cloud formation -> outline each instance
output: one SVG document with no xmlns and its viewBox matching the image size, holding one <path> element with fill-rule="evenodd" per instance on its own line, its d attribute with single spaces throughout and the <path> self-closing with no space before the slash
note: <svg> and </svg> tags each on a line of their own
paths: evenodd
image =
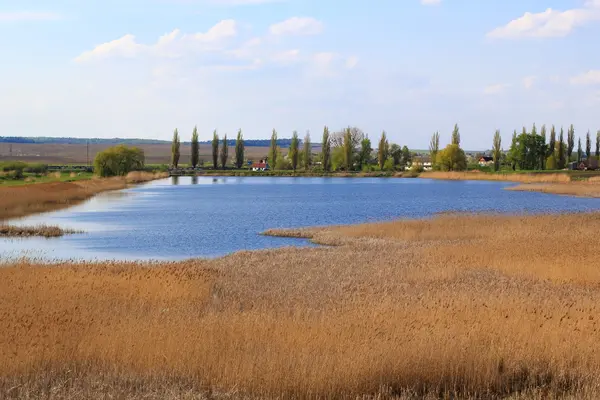
<svg viewBox="0 0 600 400">
<path fill-rule="evenodd" d="M 522 16 L 509 22 L 504 26 L 494 29 L 487 34 L 488 38 L 505 39 L 514 39 L 528 37 L 538 38 L 559 37 L 563 37 L 569 34 L 576 28 L 587 24 L 594 21 L 600 21 L 600 0 L 589 0 L 584 3 L 583 7 L 560 11 L 549 8 L 542 12 L 535 13 L 527 12 Z"/>
<path fill-rule="evenodd" d="M 293 17 L 284 21 L 271 25 L 270 30 L 269 28 L 271 34 L 279 36 L 288 35 L 315 35 L 320 34 L 323 30 L 323 24 L 319 21 L 313 18 L 307 17 Z"/>
<path fill-rule="evenodd" d="M 441 4 L 442 0 L 421 0 L 421 4 L 426 5 L 437 5 Z"/>
</svg>

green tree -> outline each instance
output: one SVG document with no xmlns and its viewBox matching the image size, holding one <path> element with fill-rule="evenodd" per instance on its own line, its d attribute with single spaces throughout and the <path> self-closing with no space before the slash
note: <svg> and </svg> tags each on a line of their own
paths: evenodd
<svg viewBox="0 0 600 400">
<path fill-rule="evenodd" d="M 520 161 L 518 145 L 518 138 L 516 130 L 514 130 L 512 138 L 511 145 L 508 152 L 507 159 L 507 160 L 510 164 L 513 171 L 515 171 L 517 166 L 518 165 Z"/>
<path fill-rule="evenodd" d="M 437 163 L 438 167 L 444 171 L 460 171 L 465 170 L 467 166 L 466 161 L 466 156 L 463 150 L 459 146 L 458 144 L 450 144 L 444 149 L 438 152 L 436 163 Z"/>
<path fill-rule="evenodd" d="M 380 169 L 383 170 L 386 159 L 387 160 L 389 152 L 389 146 L 386 135 L 385 131 L 383 131 L 379 142 L 378 153 L 378 161 Z"/>
<path fill-rule="evenodd" d="M 412 155 L 408 147 L 405 144 L 402 149 L 402 159 L 401 164 L 403 168 L 411 164 L 412 164 Z"/>
<path fill-rule="evenodd" d="M 390 155 L 393 161 L 393 167 L 396 168 L 401 164 L 402 160 L 402 148 L 397 144 L 392 144 L 390 147 Z"/>
<path fill-rule="evenodd" d="M 583 151 L 581 139 L 580 137 L 578 140 L 577 160 L 578 163 L 581 163 L 583 156 Z"/>
<path fill-rule="evenodd" d="M 432 136 L 429 147 L 430 155 L 432 166 L 434 165 L 437 157 L 437 153 L 439 152 L 439 143 L 440 139 L 439 132 L 436 131 Z"/>
<path fill-rule="evenodd" d="M 171 151 L 172 155 L 171 163 L 174 168 L 177 168 L 178 166 L 179 161 L 180 157 L 180 139 L 177 128 L 175 130 L 173 135 Z"/>
<path fill-rule="evenodd" d="M 243 164 L 244 164 L 245 152 L 245 146 L 242 131 L 243 130 L 239 129 L 238 132 L 236 140 L 235 149 L 235 158 L 236 168 L 238 169 L 242 168 Z"/>
<path fill-rule="evenodd" d="M 278 153 L 277 138 L 277 133 L 275 129 L 273 129 L 272 133 L 268 158 L 269 163 L 276 169 Z"/>
<path fill-rule="evenodd" d="M 567 161 L 571 161 L 573 155 L 575 139 L 575 133 L 573 125 L 571 125 L 568 131 L 567 142 L 567 153 L 566 155 Z"/>
<path fill-rule="evenodd" d="M 591 155 L 591 135 L 589 129 L 586 136 L 586 158 L 588 161 L 589 162 Z"/>
<path fill-rule="evenodd" d="M 331 167 L 332 171 L 338 171 L 344 168 L 345 168 L 345 156 L 344 147 L 342 146 L 335 146 L 337 147 L 333 147 L 331 155 Z"/>
<path fill-rule="evenodd" d="M 547 141 L 546 130 L 546 126 L 542 125 L 540 136 L 540 138 L 538 141 L 540 144 L 540 148 L 537 149 L 539 160 L 540 169 L 545 169 L 546 160 L 547 156 L 548 150 L 546 142 Z"/>
<path fill-rule="evenodd" d="M 548 157 L 555 154 L 556 140 L 556 132 L 554 124 L 551 129 L 549 147 L 548 145 L 547 151 L 547 155 Z"/>
<path fill-rule="evenodd" d="M 294 131 L 293 133 L 291 142 L 288 154 L 288 158 L 291 163 L 292 170 L 295 172 L 297 168 L 298 164 L 299 156 L 299 142 L 298 135 L 297 131 Z"/>
<path fill-rule="evenodd" d="M 495 135 L 494 133 L 493 145 L 492 150 L 493 148 L 494 169 L 496 172 L 499 171 L 500 167 L 500 161 L 502 153 L 502 146 L 501 135 L 499 130 L 496 130 Z"/>
<path fill-rule="evenodd" d="M 219 137 L 216 130 L 215 129 L 213 133 L 212 146 L 212 151 L 213 169 L 217 170 L 218 166 L 219 148 Z"/>
<path fill-rule="evenodd" d="M 559 134 L 559 140 L 557 143 L 557 159 L 558 169 L 564 169 L 566 166 L 566 151 L 564 139 L 564 130 L 561 126 L 560 136 Z"/>
<path fill-rule="evenodd" d="M 307 172 L 310 168 L 312 163 L 312 150 L 310 137 L 310 133 L 308 131 L 303 142 L 303 160 L 304 168 Z"/>
<path fill-rule="evenodd" d="M 225 169 L 227 164 L 228 158 L 228 145 L 227 136 L 225 133 L 222 143 L 220 157 L 221 165 L 222 169 Z"/>
<path fill-rule="evenodd" d="M 191 145 L 191 163 L 193 168 L 196 168 L 198 166 L 199 158 L 199 135 L 198 137 L 197 127 L 195 127 L 192 134 Z"/>
<path fill-rule="evenodd" d="M 348 127 L 344 134 L 343 146 L 344 152 L 344 166 L 347 172 L 353 170 L 354 159 L 354 155 L 355 149 L 352 136 L 352 132 L 350 127 Z"/>
<path fill-rule="evenodd" d="M 596 148 L 595 153 L 596 157 L 600 157 L 600 129 L 597 133 L 596 140 Z"/>
<path fill-rule="evenodd" d="M 131 171 L 143 169 L 145 160 L 144 151 L 135 147 L 130 147 L 123 145 L 113 146 L 98 153 L 95 158 L 94 163 L 94 173 L 99 176 L 103 177 L 120 176 L 125 176 Z"/>
<path fill-rule="evenodd" d="M 452 138 L 451 143 L 460 147 L 460 143 L 461 139 L 460 138 L 460 134 L 458 124 L 455 124 L 452 134 Z"/>
<path fill-rule="evenodd" d="M 324 127 L 323 137 L 322 142 L 322 158 L 323 170 L 327 172 L 330 170 L 331 162 L 331 146 L 330 135 L 328 127 Z"/>
<path fill-rule="evenodd" d="M 371 142 L 367 135 L 361 142 L 361 149 L 359 155 L 359 167 L 362 169 L 364 165 L 368 165 L 371 161 L 371 155 L 373 150 L 371 146 Z"/>
</svg>

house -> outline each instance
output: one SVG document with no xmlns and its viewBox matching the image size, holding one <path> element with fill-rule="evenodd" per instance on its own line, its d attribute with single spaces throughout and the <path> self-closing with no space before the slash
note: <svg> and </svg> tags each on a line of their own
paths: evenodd
<svg viewBox="0 0 600 400">
<path fill-rule="evenodd" d="M 261 160 L 257 163 L 253 163 L 251 166 L 252 171 L 256 171 L 255 172 L 259 171 L 261 172 L 269 170 L 269 166 L 266 160 Z"/>
<path fill-rule="evenodd" d="M 487 156 L 481 156 L 478 161 L 480 167 L 485 167 L 492 166 L 494 163 L 493 157 Z"/>
</svg>

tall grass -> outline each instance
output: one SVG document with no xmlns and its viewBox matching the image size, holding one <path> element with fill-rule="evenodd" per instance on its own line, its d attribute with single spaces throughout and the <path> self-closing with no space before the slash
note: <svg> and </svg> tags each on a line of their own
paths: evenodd
<svg viewBox="0 0 600 400">
<path fill-rule="evenodd" d="M 331 247 L 240 252 L 217 260 L 195 260 L 176 263 L 129 264 L 120 262 L 38 265 L 25 261 L 0 268 L 0 359 L 0 392 L 7 397 L 79 398 L 83 397 L 174 398 L 252 397 L 256 398 L 429 397 L 434 398 L 558 398 L 598 398 L 600 369 L 600 270 L 597 266 L 600 214 L 522 217 L 445 215 L 428 221 L 407 221 L 296 231 L 289 236 L 308 236 L 318 243 L 338 245 Z"/>
<path fill-rule="evenodd" d="M 566 183 L 571 182 L 571 178 L 568 174 L 558 173 L 547 173 L 517 174 L 511 173 L 507 174 L 499 173 L 492 174 L 478 171 L 462 172 L 442 172 L 434 171 L 432 172 L 424 172 L 419 176 L 423 178 L 447 180 L 478 180 L 501 181 L 506 181 L 522 183 Z"/>
<path fill-rule="evenodd" d="M 49 238 L 60 237 L 69 234 L 77 233 L 75 231 L 54 226 L 42 225 L 30 227 L 26 226 L 20 226 L 4 225 L 0 224 L 0 237 L 28 237 L 39 236 Z"/>
</svg>

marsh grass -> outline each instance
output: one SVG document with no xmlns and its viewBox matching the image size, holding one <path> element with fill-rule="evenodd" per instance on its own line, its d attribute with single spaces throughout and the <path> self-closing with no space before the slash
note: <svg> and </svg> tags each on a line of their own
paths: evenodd
<svg viewBox="0 0 600 400">
<path fill-rule="evenodd" d="M 598 264 L 600 213 L 553 216 L 483 216 L 445 215 L 422 221 L 406 221 L 280 232 L 291 237 L 310 237 L 314 242 L 338 246 L 317 248 L 294 248 L 236 253 L 223 258 L 172 263 L 134 264 L 118 262 L 36 265 L 24 260 L 0 269 L 0 360 L 0 397 L 99 398 L 426 398 L 598 398 L 600 377 L 600 270 Z"/>
<path fill-rule="evenodd" d="M 572 181 L 571 177 L 567 174 L 561 173 L 532 173 L 528 174 L 514 173 L 489 173 L 477 171 L 461 172 L 437 172 L 425 172 L 420 175 L 421 178 L 448 180 L 476 180 L 499 181 L 504 181 L 522 183 L 567 183 Z"/>
<path fill-rule="evenodd" d="M 60 237 L 69 234 L 81 233 L 83 232 L 68 229 L 64 229 L 57 226 L 40 225 L 31 227 L 25 226 L 4 225 L 0 225 L 0 237 L 42 237 L 51 238 Z"/>
</svg>

